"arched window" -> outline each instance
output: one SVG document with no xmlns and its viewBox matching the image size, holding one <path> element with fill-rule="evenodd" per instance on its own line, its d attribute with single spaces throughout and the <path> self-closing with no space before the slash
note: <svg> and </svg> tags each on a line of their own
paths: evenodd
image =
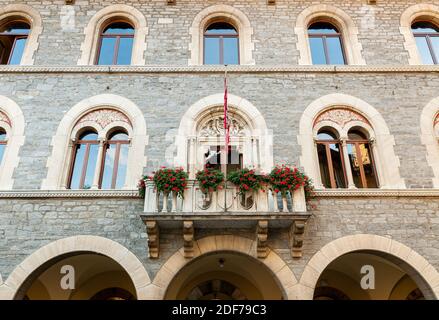
<svg viewBox="0 0 439 320">
<path fill-rule="evenodd" d="M 9 22 L 2 26 L 0 26 L 0 64 L 18 65 L 21 63 L 23 55 L 26 45 L 27 41 L 30 31 L 30 27 L 28 23 L 23 21 L 18 20 L 16 21 Z"/>
<path fill-rule="evenodd" d="M 316 142 L 321 176 L 323 185 L 327 188 L 346 188 L 347 184 L 346 179 L 344 161 L 342 153 L 341 142 L 336 132 L 329 128 L 322 128 L 318 133 Z"/>
<path fill-rule="evenodd" d="M 121 189 L 125 187 L 128 165 L 128 160 L 130 141 L 130 137 L 132 129 L 130 120 L 122 113 L 116 110 L 110 109 L 100 109 L 90 112 L 80 118 L 73 130 L 73 138 L 71 168 L 70 173 L 68 177 L 67 188 L 74 189 Z"/>
<path fill-rule="evenodd" d="M 127 168 L 129 137 L 124 131 L 116 131 L 109 136 L 105 146 L 104 164 L 101 182 L 100 184 L 102 189 L 119 189 L 124 186 Z"/>
<path fill-rule="evenodd" d="M 216 22 L 210 24 L 206 29 L 204 33 L 204 64 L 218 64 L 222 65 L 227 64 L 239 64 L 239 37 L 238 32 L 235 27 L 228 23 L 222 22 Z"/>
<path fill-rule="evenodd" d="M 97 58 L 96 59 L 96 64 L 101 65 L 129 65 L 131 62 L 132 53 L 134 37 L 134 29 L 132 25 L 126 22 L 113 22 L 103 29 L 100 35 L 100 40 Z"/>
<path fill-rule="evenodd" d="M 423 21 L 419 21 L 412 24 L 412 31 L 416 41 L 417 47 L 423 63 L 426 64 L 439 64 L 439 27 L 429 22 Z"/>
<path fill-rule="evenodd" d="M 0 128 L 0 165 L 2 162 L 5 151 L 7 143 L 7 135 L 6 131 L 2 128 Z"/>
<path fill-rule="evenodd" d="M 370 133 L 372 129 L 367 119 L 361 115 L 351 110 L 343 108 L 334 108 L 322 112 L 316 119 L 314 126 L 318 160 L 319 162 L 321 181 L 322 185 L 327 188 L 378 188 L 378 180 L 372 152 Z"/>
<path fill-rule="evenodd" d="M 314 22 L 308 28 L 308 35 L 312 59 L 312 63 L 316 65 L 321 64 L 341 65 L 346 64 L 346 62 L 341 34 L 337 28 L 331 24 L 326 22 Z"/>
<path fill-rule="evenodd" d="M 99 142 L 97 133 L 93 131 L 87 131 L 77 137 L 79 139 L 75 142 L 72 163 L 72 168 L 70 176 L 69 187 L 71 189 L 90 189 L 93 185 L 96 166 L 98 160 Z"/>
</svg>

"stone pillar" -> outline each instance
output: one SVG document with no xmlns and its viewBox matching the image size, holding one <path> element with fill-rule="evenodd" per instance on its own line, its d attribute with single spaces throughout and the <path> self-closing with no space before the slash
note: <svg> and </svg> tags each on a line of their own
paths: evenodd
<svg viewBox="0 0 439 320">
<path fill-rule="evenodd" d="M 347 147 L 347 143 L 346 139 L 342 139 L 341 141 L 342 149 L 342 154 L 345 166 L 345 169 L 347 178 L 348 188 L 351 189 L 356 189 L 356 187 L 353 180 L 352 170 L 349 158 Z"/>
<path fill-rule="evenodd" d="M 95 171 L 94 175 L 93 182 L 91 189 L 98 189 L 99 187 L 99 182 L 101 170 L 103 163 L 102 159 L 104 152 L 104 139 L 100 138 L 102 139 L 99 139 L 99 147 L 98 151 L 96 167 L 95 166 Z"/>
</svg>

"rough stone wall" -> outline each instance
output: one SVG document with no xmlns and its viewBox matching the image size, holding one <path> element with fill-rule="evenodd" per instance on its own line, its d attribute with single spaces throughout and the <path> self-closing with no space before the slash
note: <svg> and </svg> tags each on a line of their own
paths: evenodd
<svg viewBox="0 0 439 320">
<path fill-rule="evenodd" d="M 352 19 L 359 30 L 359 40 L 363 47 L 363 54 L 367 64 L 408 64 L 408 55 L 403 46 L 403 38 L 399 31 L 399 23 L 402 12 L 411 5 L 419 3 L 439 4 L 439 0 L 423 1 L 409 0 L 387 1 L 378 1 L 378 5 L 367 5 L 365 0 L 321 0 L 317 1 L 297 0 L 277 0 L 275 6 L 266 6 L 266 0 L 237 1 L 233 0 L 218 1 L 206 0 L 178 0 L 177 6 L 167 6 L 165 0 L 111 1 L 90 0 L 92 1 L 77 1 L 73 7 L 65 6 L 63 1 L 21 1 L 30 5 L 40 12 L 43 20 L 44 29 L 40 39 L 40 47 L 36 55 L 35 65 L 69 65 L 76 64 L 80 55 L 80 46 L 84 38 L 84 29 L 91 17 L 98 11 L 108 5 L 122 3 L 130 5 L 141 11 L 146 18 L 149 30 L 147 40 L 146 64 L 169 64 L 186 65 L 189 57 L 189 29 L 197 13 L 208 6 L 221 3 L 232 5 L 245 13 L 249 19 L 254 30 L 255 58 L 257 64 L 297 64 L 298 54 L 294 29 L 296 18 L 305 8 L 315 4 L 329 4 L 343 9 Z M 61 25 L 61 19 L 70 9 L 75 11 L 74 25 L 67 27 Z M 1 5 L 17 2 L 9 0 L 0 0 Z"/>
<path fill-rule="evenodd" d="M 0 94 L 11 98 L 22 108 L 26 124 L 25 132 L 26 140 L 20 151 L 20 162 L 13 176 L 15 189 L 39 189 L 47 174 L 46 161 L 51 152 L 50 142 L 65 112 L 82 100 L 100 93 L 113 93 L 132 100 L 144 113 L 149 141 L 146 151 L 148 162 L 144 173 L 149 173 L 165 163 L 165 152 L 173 142 L 165 138 L 168 131 L 178 129 L 181 118 L 191 105 L 203 97 L 222 92 L 223 88 L 222 75 L 196 74 L 192 73 L 176 74 L 52 74 L 3 74 L 1 78 Z M 395 152 L 401 161 L 400 172 L 408 188 L 431 187 L 433 173 L 426 160 L 426 150 L 420 139 L 420 115 L 423 108 L 429 101 L 437 96 L 439 81 L 435 74 L 404 74 L 310 73 L 273 74 L 229 74 L 229 93 L 248 99 L 262 113 L 269 129 L 273 131 L 273 150 L 275 163 L 299 164 L 301 149 L 297 141 L 299 121 L 304 110 L 314 100 L 331 93 L 342 93 L 358 97 L 376 108 L 382 115 L 395 139 Z"/>
<path fill-rule="evenodd" d="M 61 199 L 41 200 L 10 199 L 0 201 L 0 273 L 5 280 L 10 272 L 26 257 L 44 245 L 61 238 L 77 235 L 99 235 L 113 240 L 123 245 L 133 252 L 143 264 L 152 279 L 168 258 L 183 246 L 182 229 L 162 230 L 160 238 L 161 257 L 154 261 L 147 257 L 147 244 L 145 228 L 139 216 L 143 209 L 143 202 L 139 199 Z M 439 268 L 439 216 L 439 200 L 435 198 L 328 198 L 313 199 L 314 208 L 306 230 L 303 248 L 303 258 L 292 260 L 288 245 L 289 238 L 287 229 L 270 229 L 268 245 L 286 261 L 295 274 L 299 279 L 305 266 L 313 255 L 326 244 L 336 239 L 347 235 L 364 233 L 388 236 L 408 246 L 426 258 L 435 268 Z M 232 234 L 255 239 L 255 229 L 212 229 L 204 228 L 195 230 L 196 239 L 215 234 Z"/>
</svg>

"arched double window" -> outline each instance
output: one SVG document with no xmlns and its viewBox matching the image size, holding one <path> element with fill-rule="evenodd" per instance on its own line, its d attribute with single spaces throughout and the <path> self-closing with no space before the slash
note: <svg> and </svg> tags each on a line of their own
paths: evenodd
<svg viewBox="0 0 439 320">
<path fill-rule="evenodd" d="M 373 134 L 372 128 L 365 117 L 351 110 L 343 108 L 337 108 L 328 110 L 320 114 L 317 118 L 314 125 L 316 146 L 322 185 L 327 188 L 378 188 L 378 181 L 372 148 L 373 139 L 370 134 Z"/>
<path fill-rule="evenodd" d="M 425 21 L 419 21 L 412 24 L 411 28 L 414 36 L 422 63 L 427 64 L 439 64 L 439 27 L 431 22 Z"/>
<path fill-rule="evenodd" d="M 20 20 L 14 20 L 12 21 L 0 26 L 0 64 L 18 65 L 21 63 L 30 31 L 30 26 L 27 22 Z"/>
<path fill-rule="evenodd" d="M 234 26 L 225 22 L 215 22 L 208 25 L 204 33 L 204 64 L 221 64 L 219 65 L 239 64 L 239 36 L 238 32 Z"/>
<path fill-rule="evenodd" d="M 346 64 L 346 60 L 343 45 L 342 35 L 338 29 L 332 24 L 325 22 L 313 22 L 308 28 L 308 35 L 311 54 L 313 64 L 342 65 Z"/>
<path fill-rule="evenodd" d="M 134 38 L 134 28 L 130 23 L 122 21 L 114 22 L 107 25 L 102 31 L 100 37 L 97 57 L 96 58 L 96 64 L 101 65 L 127 65 L 131 64 L 132 53 Z"/>
<path fill-rule="evenodd" d="M 68 178 L 67 187 L 71 189 L 122 189 L 125 184 L 125 180 L 127 172 L 128 156 L 130 142 L 129 133 L 131 126 L 130 122 L 126 116 L 119 111 L 108 109 L 102 109 L 90 113 L 81 118 L 75 128 L 76 133 L 74 133 L 72 147 L 71 167 Z"/>
</svg>

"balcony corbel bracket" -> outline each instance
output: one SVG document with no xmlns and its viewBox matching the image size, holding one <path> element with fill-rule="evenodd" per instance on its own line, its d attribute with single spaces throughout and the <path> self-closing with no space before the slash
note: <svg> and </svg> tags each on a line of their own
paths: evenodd
<svg viewBox="0 0 439 320">
<path fill-rule="evenodd" d="M 302 253 L 303 241 L 306 223 L 306 221 L 300 221 L 294 220 L 290 228 L 290 248 L 292 257 L 297 259 L 302 257 Z"/>
<path fill-rule="evenodd" d="M 146 226 L 146 229 L 148 237 L 149 258 L 154 259 L 160 258 L 159 257 L 159 227 L 157 222 L 155 221 L 147 221 L 145 222 Z"/>
<path fill-rule="evenodd" d="M 267 244 L 268 236 L 268 220 L 259 220 L 257 226 L 256 230 L 257 246 L 257 257 L 261 259 L 263 259 L 267 257 L 268 253 L 268 248 Z"/>
<path fill-rule="evenodd" d="M 193 258 L 194 254 L 194 230 L 193 221 L 184 221 L 183 224 L 183 230 L 184 250 L 184 257 L 187 258 Z"/>
</svg>

